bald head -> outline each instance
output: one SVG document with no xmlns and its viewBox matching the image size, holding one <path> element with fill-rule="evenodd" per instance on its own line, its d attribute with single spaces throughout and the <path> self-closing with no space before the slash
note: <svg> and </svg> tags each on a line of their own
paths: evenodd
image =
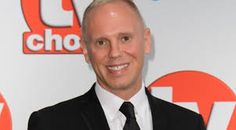
<svg viewBox="0 0 236 130">
<path fill-rule="evenodd" d="M 86 9 L 83 16 L 82 27 L 82 39 L 87 43 L 89 39 L 88 32 L 89 24 L 93 14 L 93 11 L 100 8 L 101 7 L 106 5 L 107 4 L 122 4 L 122 6 L 127 6 L 133 13 L 137 18 L 137 22 L 138 22 L 144 27 L 145 25 L 142 17 L 137 7 L 133 1 L 131 0 L 94 0 Z"/>
</svg>

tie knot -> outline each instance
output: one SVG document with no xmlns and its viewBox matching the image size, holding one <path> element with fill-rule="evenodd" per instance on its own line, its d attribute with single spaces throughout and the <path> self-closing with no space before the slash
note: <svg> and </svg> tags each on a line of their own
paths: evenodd
<svg viewBox="0 0 236 130">
<path fill-rule="evenodd" d="M 130 102 L 124 102 L 120 108 L 119 110 L 125 115 L 127 119 L 131 119 L 131 118 L 135 119 L 134 107 L 132 103 Z"/>
</svg>

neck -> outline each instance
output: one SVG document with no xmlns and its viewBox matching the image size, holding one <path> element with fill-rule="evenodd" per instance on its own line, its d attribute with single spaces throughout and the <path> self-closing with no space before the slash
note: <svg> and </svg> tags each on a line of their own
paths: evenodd
<svg viewBox="0 0 236 130">
<path fill-rule="evenodd" d="M 103 87 L 103 88 L 117 96 L 123 99 L 123 100 L 127 100 L 127 101 L 137 93 L 139 93 L 137 92 L 141 89 L 142 85 L 142 80 L 140 80 L 137 84 L 130 86 L 128 86 L 124 88 L 110 89 L 112 88 Z"/>
<path fill-rule="evenodd" d="M 137 93 L 138 93 L 138 92 L 141 88 L 142 84 L 141 86 L 141 83 L 139 87 L 136 87 L 125 90 L 122 91 L 122 90 L 119 92 L 114 92 L 114 94 L 118 96 L 124 100 L 128 101 L 129 100 Z"/>
</svg>

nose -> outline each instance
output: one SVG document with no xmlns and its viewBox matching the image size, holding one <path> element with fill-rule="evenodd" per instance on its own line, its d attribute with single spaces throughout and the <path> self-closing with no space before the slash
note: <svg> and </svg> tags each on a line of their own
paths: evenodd
<svg viewBox="0 0 236 130">
<path fill-rule="evenodd" d="M 114 42 L 110 44 L 110 46 L 109 57 L 113 59 L 116 58 L 120 57 L 122 54 L 122 50 L 120 45 L 119 42 Z"/>
</svg>

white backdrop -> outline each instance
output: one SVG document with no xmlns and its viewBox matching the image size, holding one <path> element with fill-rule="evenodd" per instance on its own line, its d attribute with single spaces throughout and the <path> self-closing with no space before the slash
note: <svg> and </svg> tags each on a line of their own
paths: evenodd
<svg viewBox="0 0 236 130">
<path fill-rule="evenodd" d="M 147 25 L 151 28 L 153 39 L 153 53 L 148 57 L 147 64 L 145 68 L 144 79 L 147 85 L 162 76 L 169 73 L 182 70 L 196 70 L 208 73 L 220 79 L 230 87 L 235 94 L 236 90 L 236 20 L 236 0 L 164 0 L 159 1 L 151 0 L 135 0 L 142 13 Z M 20 0 L 2 0 L 0 6 L 0 35 L 1 39 L 0 44 L 0 92 L 7 102 L 11 112 L 13 130 L 26 130 L 29 116 L 32 112 L 39 109 L 77 96 L 82 94 L 88 90 L 95 80 L 94 73 L 85 62 L 82 55 L 78 54 L 38 55 L 23 54 L 23 48 L 22 37 L 23 33 L 29 30 L 23 15 Z M 81 8 L 80 13 L 87 4 L 84 0 L 78 0 Z"/>
</svg>

